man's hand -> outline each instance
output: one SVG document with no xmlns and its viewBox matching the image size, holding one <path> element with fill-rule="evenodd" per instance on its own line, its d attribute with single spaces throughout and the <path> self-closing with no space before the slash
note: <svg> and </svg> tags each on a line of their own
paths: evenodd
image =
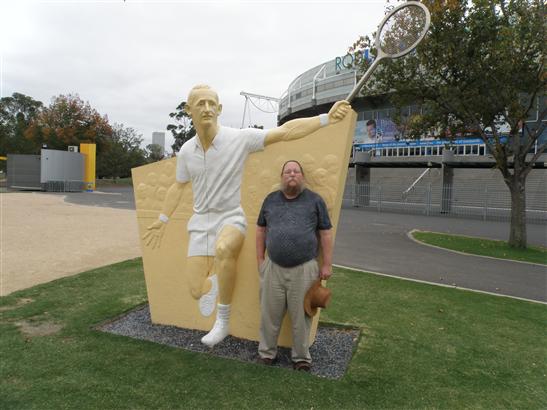
<svg viewBox="0 0 547 410">
<path fill-rule="evenodd" d="M 152 249 L 159 248 L 161 244 L 161 240 L 163 236 L 166 224 L 159 220 L 157 220 L 147 228 L 147 231 L 142 238 L 144 242 L 145 246 L 151 246 Z"/>
<path fill-rule="evenodd" d="M 335 103 L 329 111 L 328 116 L 329 120 L 329 124 L 333 124 L 338 122 L 344 119 L 347 114 L 351 109 L 351 105 L 345 100 L 342 100 Z"/>
<path fill-rule="evenodd" d="M 263 262 L 264 264 L 265 258 L 257 258 L 257 266 L 260 271 L 261 264 L 262 266 Z"/>
<path fill-rule="evenodd" d="M 329 265 L 323 265 L 320 270 L 320 279 L 324 280 L 328 280 L 332 275 L 332 267 Z"/>
</svg>

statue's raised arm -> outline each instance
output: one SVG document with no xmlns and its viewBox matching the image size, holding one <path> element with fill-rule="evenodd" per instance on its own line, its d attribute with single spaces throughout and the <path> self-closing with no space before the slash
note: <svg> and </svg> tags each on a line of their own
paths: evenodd
<svg viewBox="0 0 547 410">
<path fill-rule="evenodd" d="M 344 119 L 345 117 L 351 109 L 350 105 L 347 101 L 343 100 L 335 103 L 331 108 L 327 114 L 320 114 L 319 116 L 295 119 L 288 122 L 276 128 L 269 130 L 266 135 L 265 144 L 263 145 L 267 146 L 278 142 L 296 140 L 307 136 L 322 127 L 330 124 L 334 124 Z"/>
</svg>

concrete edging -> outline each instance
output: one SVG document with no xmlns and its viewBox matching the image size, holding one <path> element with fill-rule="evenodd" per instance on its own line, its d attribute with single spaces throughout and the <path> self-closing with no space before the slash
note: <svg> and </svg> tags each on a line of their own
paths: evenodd
<svg viewBox="0 0 547 410">
<path fill-rule="evenodd" d="M 436 233 L 429 231 L 424 231 L 417 229 L 413 229 L 407 233 L 407 237 L 413 241 L 421 245 L 430 247 L 442 250 L 449 252 L 456 253 L 461 255 L 478 257 L 483 258 L 492 259 L 500 261 L 505 261 L 517 263 L 537 266 L 544 267 L 547 269 L 547 265 L 532 262 L 513 260 L 515 259 L 510 259 L 494 257 L 490 256 L 473 254 L 454 250 L 434 245 L 429 244 L 421 241 L 413 237 L 412 233 L 417 232 L 425 232 Z M 468 237 L 464 235 L 453 234 L 448 235 L 463 237 Z M 480 239 L 491 240 L 493 239 L 477 237 L 475 238 Z"/>
<path fill-rule="evenodd" d="M 374 275 L 387 277 L 409 281 L 419 283 L 454 289 L 459 290 L 467 291 L 501 297 L 509 298 L 529 302 L 545 305 L 547 305 L 547 302 L 530 299 L 509 295 L 479 290 L 462 287 L 451 285 L 444 284 L 422 280 L 398 276 L 390 274 L 359 269 L 351 267 L 341 265 L 333 264 L 333 266 L 340 268 L 354 271 L 359 272 L 364 272 L 374 274 Z"/>
</svg>

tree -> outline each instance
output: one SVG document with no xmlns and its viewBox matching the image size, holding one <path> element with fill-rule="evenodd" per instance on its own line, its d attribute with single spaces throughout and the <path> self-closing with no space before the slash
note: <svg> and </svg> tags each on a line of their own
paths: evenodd
<svg viewBox="0 0 547 410">
<path fill-rule="evenodd" d="M 545 74 L 545 6 L 543 0 L 424 0 L 432 14 L 432 23 L 428 34 L 415 52 L 402 59 L 386 63 L 377 71 L 369 88 L 388 95 L 397 108 L 416 103 L 421 103 L 423 113 L 412 118 L 398 117 L 398 121 L 407 125 L 408 136 L 415 137 L 433 132 L 440 137 L 472 132 L 480 137 L 493 157 L 511 194 L 511 217 L 509 245 L 518 248 L 526 248 L 525 189 L 526 178 L 547 145 L 543 132 L 546 124 L 545 89 L 547 78 Z M 361 37 L 354 46 L 362 47 L 370 44 L 369 37 Z M 537 113 L 537 120 L 531 124 L 525 121 Z M 537 142 L 538 146 L 535 154 L 530 154 Z M 504 130 L 509 136 L 502 136 Z"/>
<path fill-rule="evenodd" d="M 0 155 L 4 156 L 8 154 L 29 154 L 38 153 L 41 146 L 36 144 L 35 142 L 25 137 L 25 132 L 31 123 L 40 113 L 43 107 L 43 103 L 21 93 L 13 93 L 11 97 L 5 97 L 0 99 Z"/>
<path fill-rule="evenodd" d="M 78 95 L 61 95 L 53 98 L 50 106 L 40 112 L 25 131 L 25 136 L 39 146 L 46 143 L 48 148 L 66 150 L 68 145 L 78 145 L 83 142 L 95 143 L 97 147 L 97 155 L 108 149 L 108 144 L 113 132 L 106 115 L 102 116 L 87 102 L 82 101 Z"/>
<path fill-rule="evenodd" d="M 150 144 L 146 146 L 147 152 L 147 161 L 150 163 L 159 161 L 163 159 L 165 157 L 163 147 L 157 144 Z"/>
<path fill-rule="evenodd" d="M 42 103 L 20 93 L 15 93 L 10 97 L 0 98 L 0 156 L 8 153 L 29 154 L 39 154 L 43 144 L 52 149 L 66 150 L 68 145 L 78 145 L 83 142 L 92 142 L 97 144 L 97 176 L 102 177 L 130 177 L 131 168 L 145 164 L 147 153 L 140 146 L 143 140 L 141 135 L 132 128 L 120 124 L 110 125 L 107 116 L 102 116 L 86 102 L 82 101 L 78 95 L 71 95 L 54 97 L 49 107 L 44 108 Z"/>
<path fill-rule="evenodd" d="M 102 152 L 97 158 L 97 175 L 99 178 L 108 177 L 117 178 L 130 176 L 132 168 L 146 164 L 146 153 L 140 146 L 143 140 L 142 135 L 138 134 L 132 127 L 126 127 L 122 124 L 114 124 L 112 135 L 107 137 L 107 149 Z"/>
<path fill-rule="evenodd" d="M 171 147 L 174 153 L 178 152 L 184 143 L 196 135 L 196 131 L 193 125 L 193 123 L 188 113 L 184 109 L 186 102 L 182 101 L 176 108 L 175 112 L 170 113 L 169 116 L 175 120 L 176 124 L 168 124 L 166 128 L 171 132 L 175 140 Z"/>
</svg>

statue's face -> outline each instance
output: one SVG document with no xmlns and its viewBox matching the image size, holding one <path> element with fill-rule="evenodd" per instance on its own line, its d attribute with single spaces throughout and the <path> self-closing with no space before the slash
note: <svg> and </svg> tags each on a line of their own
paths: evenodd
<svg viewBox="0 0 547 410">
<path fill-rule="evenodd" d="M 215 91 L 211 89 L 198 89 L 193 91 L 186 105 L 186 110 L 191 117 L 196 126 L 206 126 L 216 124 L 219 116 L 222 110 L 222 105 L 219 104 L 218 97 Z"/>
</svg>

